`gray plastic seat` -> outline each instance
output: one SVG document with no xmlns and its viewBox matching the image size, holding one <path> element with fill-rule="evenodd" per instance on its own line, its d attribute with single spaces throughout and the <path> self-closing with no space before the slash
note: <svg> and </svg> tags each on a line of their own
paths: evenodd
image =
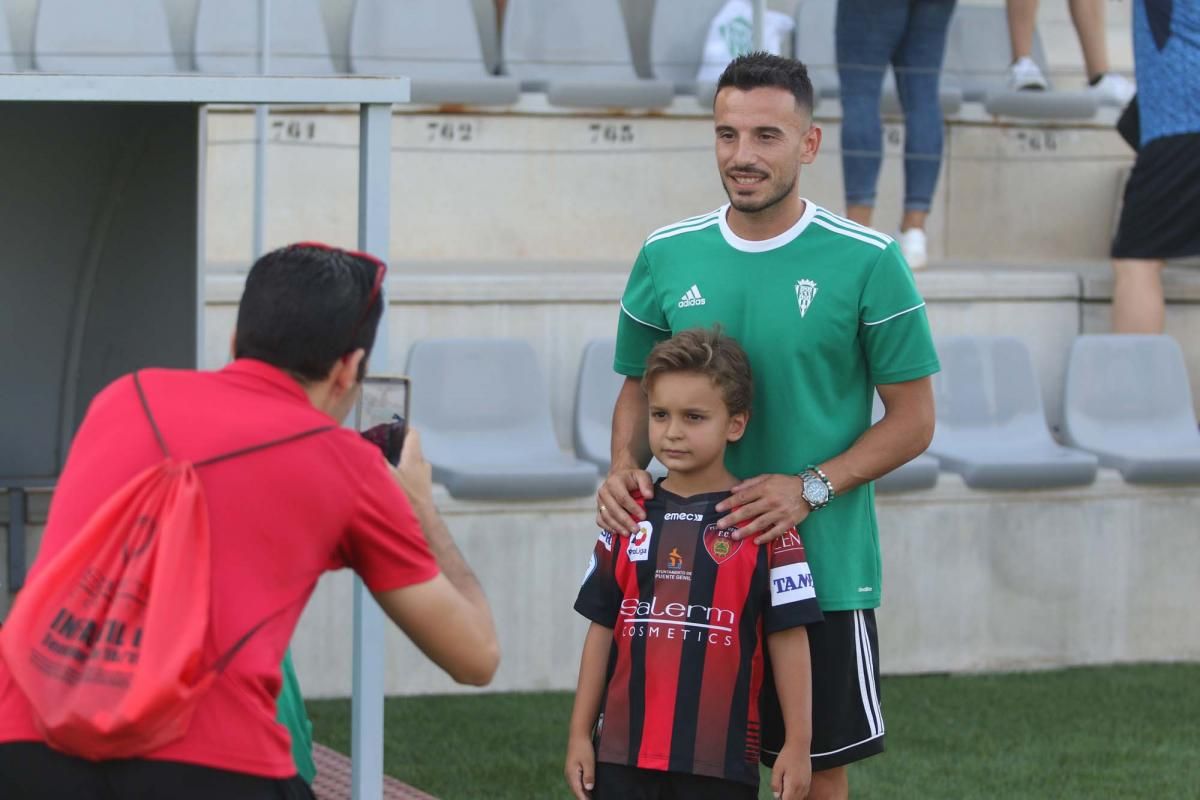
<svg viewBox="0 0 1200 800">
<path fill-rule="evenodd" d="M 800 0 L 795 9 L 794 54 L 807 65 L 816 96 L 833 99 L 840 97 L 840 81 L 837 62 L 835 33 L 837 4 L 836 0 Z M 962 107 L 963 92 L 957 85 L 955 77 L 943 70 L 939 85 L 939 103 L 944 113 L 953 114 Z M 888 114 L 901 114 L 902 110 L 892 68 L 889 66 L 884 77 L 881 99 L 881 109 Z"/>
<path fill-rule="evenodd" d="M 1200 440 L 1185 361 L 1177 341 L 1167 336 L 1133 335 L 1090 335 L 1077 337 L 1071 349 L 1064 394 L 1064 438 L 1073 445 L 1097 454 L 1101 464 L 1118 469 L 1126 480 L 1133 483 L 1165 483 L 1200 482 Z"/>
<path fill-rule="evenodd" d="M 937 339 L 936 344 L 943 371 L 933 377 L 938 422 L 929 452 L 938 458 L 942 470 L 960 473 L 969 487 L 993 489 L 1031 489 L 1090 484 L 1096 477 L 1098 462 L 1094 455 L 1056 444 L 1047 429 L 1038 381 L 1028 350 L 1019 338 L 1007 336 L 956 336 Z"/>
<path fill-rule="evenodd" d="M 466 499 L 511 500 L 584 496 L 596 491 L 597 475 L 595 465 L 577 460 L 560 449 L 552 428 L 549 395 L 532 347 L 526 341 L 510 339 L 435 339 L 415 342 L 409 353 L 407 369 L 414 388 L 410 410 L 413 424 L 421 433 L 423 450 L 433 469 L 435 480 L 445 485 L 452 496 Z"/>
<path fill-rule="evenodd" d="M 652 108 L 670 105 L 675 89 L 670 81 L 637 78 L 632 62 L 631 50 L 618 0 L 508 0 L 502 32 L 502 51 L 505 73 L 518 79 L 525 90 L 545 93 L 549 104 L 558 106 L 602 108 Z"/>
<path fill-rule="evenodd" d="M 723 6 L 727 0 L 657 0 L 654 8 L 650 36 L 650 60 L 654 78 L 671 82 L 678 94 L 696 95 L 699 103 L 711 98 L 715 91 L 715 85 L 699 87 L 696 80 L 703 58 L 708 29 L 713 18 Z"/>
<path fill-rule="evenodd" d="M 874 482 L 876 492 L 897 492 L 921 490 L 933 488 L 937 484 L 939 469 L 939 461 L 925 452 L 888 473 Z M 883 416 L 884 408 L 881 399 L 876 393 L 873 400 L 872 423 L 878 422 Z"/>
<path fill-rule="evenodd" d="M 948 35 L 945 71 L 956 78 L 966 101 L 983 103 L 988 112 L 995 115 L 1040 119 L 1089 119 L 1095 116 L 1099 106 L 1095 95 L 1089 91 L 1035 90 L 1013 91 L 1007 85 L 1011 55 L 1006 14 L 1002 7 L 959 6 L 955 10 Z M 1046 74 L 1047 70 L 1041 39 L 1035 28 L 1032 57 Z"/>
<path fill-rule="evenodd" d="M 167 16 L 160 0 L 40 0 L 36 17 L 34 43 L 34 65 L 38 71 L 56 73 L 135 74 L 166 74 L 178 72 L 169 32 Z"/>
<path fill-rule="evenodd" d="M 251 75 L 259 73 L 258 56 L 258 3 L 244 0 L 199 0 L 196 13 L 194 37 L 194 59 L 196 70 L 206 73 Z M 277 0 L 271 5 L 269 75 L 331 75 L 335 72 L 318 0 Z"/>
<path fill-rule="evenodd" d="M 578 457 L 595 464 L 606 474 L 611 465 L 611 423 L 615 401 L 625 378 L 613 370 L 615 342 L 612 338 L 590 341 L 584 348 L 577 385 L 574 421 L 574 446 Z M 655 477 L 667 475 L 666 467 L 655 458 L 646 469 Z"/>
<path fill-rule="evenodd" d="M 412 78 L 412 101 L 416 103 L 484 105 L 508 105 L 516 102 L 521 91 L 516 79 L 491 75 L 485 64 L 483 47 L 471 0 L 357 0 L 354 7 L 350 38 L 350 63 L 352 72 L 371 75 L 403 75 Z"/>
</svg>

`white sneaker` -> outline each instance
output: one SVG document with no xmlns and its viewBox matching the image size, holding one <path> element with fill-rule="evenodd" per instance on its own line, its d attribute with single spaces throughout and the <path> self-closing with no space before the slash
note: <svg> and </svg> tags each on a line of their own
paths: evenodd
<svg viewBox="0 0 1200 800">
<path fill-rule="evenodd" d="M 1136 91 L 1136 84 L 1131 80 L 1117 73 L 1108 72 L 1104 74 L 1096 84 L 1089 88 L 1096 96 L 1101 104 L 1123 108 L 1131 101 Z"/>
<path fill-rule="evenodd" d="M 1030 57 L 1020 57 L 1009 67 L 1008 85 L 1010 90 L 1045 90 L 1049 87 L 1047 81 L 1038 65 Z"/>
<path fill-rule="evenodd" d="M 928 263 L 927 246 L 927 238 L 925 232 L 919 228 L 911 228 L 896 234 L 896 240 L 911 270 L 923 269 Z"/>
</svg>

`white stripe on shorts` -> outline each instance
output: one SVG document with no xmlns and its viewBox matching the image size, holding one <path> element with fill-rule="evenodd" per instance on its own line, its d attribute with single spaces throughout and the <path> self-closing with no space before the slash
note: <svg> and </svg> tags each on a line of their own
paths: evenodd
<svg viewBox="0 0 1200 800">
<path fill-rule="evenodd" d="M 867 693 L 870 698 L 876 726 L 872 732 L 881 734 L 885 732 L 885 727 L 880 707 L 879 696 L 875 682 L 875 656 L 872 650 L 864 615 L 860 609 L 854 612 L 857 632 L 861 642 L 865 660 L 863 673 L 867 679 Z"/>
</svg>

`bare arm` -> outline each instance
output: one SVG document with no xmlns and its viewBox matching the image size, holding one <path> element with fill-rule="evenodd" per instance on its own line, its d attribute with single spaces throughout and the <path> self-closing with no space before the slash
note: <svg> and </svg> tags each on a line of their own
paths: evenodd
<svg viewBox="0 0 1200 800">
<path fill-rule="evenodd" d="M 808 796 L 811 774 L 812 688 L 810 654 L 807 629 L 801 626 L 774 633 L 767 637 L 767 644 L 774 670 L 776 688 L 785 727 L 785 739 L 772 772 L 772 790 L 775 797 L 781 797 L 785 800 L 801 800 Z"/>
<path fill-rule="evenodd" d="M 627 377 L 618 394 L 613 413 L 611 449 L 612 465 L 598 492 L 596 522 L 601 529 L 622 533 L 635 532 L 637 522 L 645 518 L 644 512 L 631 495 L 634 488 L 647 498 L 653 496 L 653 485 L 649 475 L 644 469 L 651 459 L 648 437 L 648 402 L 638 379 Z"/>
<path fill-rule="evenodd" d="M 883 418 L 867 430 L 845 451 L 819 465 L 829 478 L 837 493 L 842 494 L 880 477 L 925 451 L 932 438 L 935 419 L 931 377 L 911 381 L 877 386 L 885 409 Z M 717 523 L 726 528 L 745 520 L 752 520 L 735 535 L 740 538 L 761 534 L 756 541 L 761 543 L 777 538 L 794 525 L 799 525 L 811 511 L 801 496 L 803 482 L 795 475 L 761 475 L 734 486 L 734 494 L 716 507 L 721 513 L 739 506 L 738 512 L 727 515 Z"/>
<path fill-rule="evenodd" d="M 864 433 L 848 450 L 821 465 L 838 492 L 844 492 L 881 477 L 924 452 L 932 439 L 935 422 L 935 413 L 931 378 L 927 377 L 908 382 L 881 385 L 877 387 L 885 409 L 884 416 Z"/>
<path fill-rule="evenodd" d="M 423 458 L 418 434 L 411 428 L 405 440 L 400 465 L 394 472 L 397 481 L 407 493 L 441 574 L 426 583 L 374 594 L 376 599 L 387 614 L 431 660 L 462 684 L 485 685 L 491 681 L 499 662 L 499 647 L 489 604 L 474 574 L 462 557 L 433 503 L 431 467 Z"/>
<path fill-rule="evenodd" d="M 607 665 L 612 644 L 613 630 L 593 622 L 587 633 L 581 658 L 577 688 L 569 727 L 567 757 L 565 773 L 569 785 L 577 798 L 584 800 L 594 784 L 594 753 L 591 739 L 592 731 L 598 717 L 605 684 Z"/>
</svg>

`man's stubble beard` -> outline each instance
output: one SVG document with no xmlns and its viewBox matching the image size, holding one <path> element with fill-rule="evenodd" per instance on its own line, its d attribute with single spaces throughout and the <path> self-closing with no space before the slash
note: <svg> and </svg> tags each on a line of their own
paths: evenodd
<svg viewBox="0 0 1200 800">
<path fill-rule="evenodd" d="M 757 205 L 739 205 L 739 201 L 735 199 L 728 183 L 722 182 L 731 205 L 734 209 L 742 213 L 750 214 L 762 212 L 780 203 L 795 191 L 798 176 L 794 176 L 791 181 L 784 190 Z"/>
</svg>

